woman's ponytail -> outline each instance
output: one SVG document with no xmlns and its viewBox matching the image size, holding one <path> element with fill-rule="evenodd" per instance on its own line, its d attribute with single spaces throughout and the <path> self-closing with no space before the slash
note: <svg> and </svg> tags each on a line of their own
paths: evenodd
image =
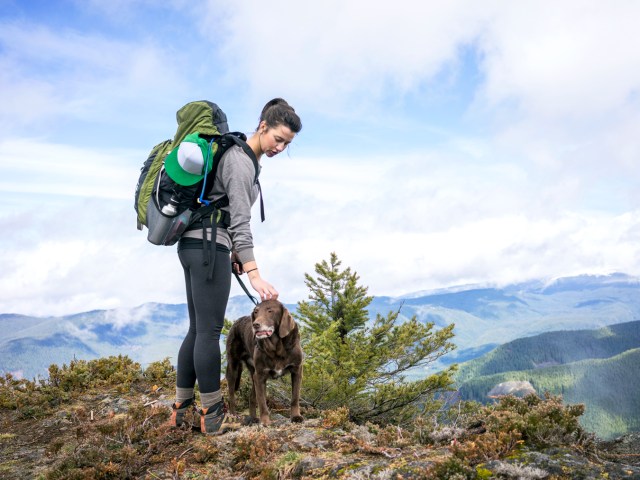
<svg viewBox="0 0 640 480">
<path fill-rule="evenodd" d="M 274 128 L 279 125 L 283 125 L 289 128 L 294 133 L 299 133 L 302 128 L 302 124 L 300 119 L 293 108 L 282 98 L 274 98 L 265 104 L 260 116 L 260 122 L 264 121 L 269 128 Z"/>
</svg>

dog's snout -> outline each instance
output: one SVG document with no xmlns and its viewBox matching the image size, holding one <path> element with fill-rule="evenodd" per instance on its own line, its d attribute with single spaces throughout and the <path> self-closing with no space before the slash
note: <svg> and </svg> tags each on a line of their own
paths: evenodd
<svg viewBox="0 0 640 480">
<path fill-rule="evenodd" d="M 255 315 L 252 319 L 252 324 L 254 328 L 259 328 L 263 326 L 266 326 L 271 324 L 268 317 L 265 317 L 265 315 Z"/>
</svg>

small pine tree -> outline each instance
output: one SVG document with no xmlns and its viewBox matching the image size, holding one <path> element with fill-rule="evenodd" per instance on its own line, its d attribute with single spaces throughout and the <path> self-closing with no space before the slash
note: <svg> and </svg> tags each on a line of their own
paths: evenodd
<svg viewBox="0 0 640 480">
<path fill-rule="evenodd" d="M 341 264 L 336 254 L 332 252 L 329 263 L 325 260 L 315 265 L 316 279 L 309 274 L 305 274 L 305 283 L 310 291 L 309 297 L 311 302 L 299 302 L 298 306 L 299 318 L 303 319 L 304 325 L 310 335 L 319 335 L 326 331 L 331 325 L 335 325 L 339 336 L 343 342 L 350 332 L 364 327 L 368 319 L 366 308 L 372 301 L 372 297 L 366 295 L 367 288 L 358 285 L 359 276 L 348 268 L 341 272 L 339 268 Z"/>
<path fill-rule="evenodd" d="M 418 380 L 407 381 L 406 376 L 410 371 L 428 365 L 456 347 L 451 342 L 454 324 L 435 331 L 433 323 L 422 324 L 414 317 L 404 322 L 399 321 L 400 311 L 390 312 L 384 317 L 380 315 L 370 322 L 367 308 L 374 297 L 366 296 L 369 288 L 359 285 L 359 276 L 349 268 L 340 271 L 341 263 L 335 253 L 331 253 L 329 263 L 325 260 L 315 265 L 316 278 L 306 273 L 305 282 L 310 291 L 309 300 L 299 302 L 295 316 L 302 326 L 301 333 L 305 357 L 302 402 L 319 409 L 349 408 L 351 419 L 358 422 L 368 421 L 403 424 L 417 415 L 437 406 L 436 395 L 451 389 L 454 367 Z"/>
</svg>

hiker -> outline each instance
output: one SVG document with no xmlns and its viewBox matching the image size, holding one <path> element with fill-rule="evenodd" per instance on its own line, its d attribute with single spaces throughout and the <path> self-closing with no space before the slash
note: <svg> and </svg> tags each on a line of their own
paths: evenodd
<svg viewBox="0 0 640 480">
<path fill-rule="evenodd" d="M 278 299 L 278 290 L 262 277 L 253 252 L 253 241 L 250 227 L 251 209 L 259 194 L 254 160 L 260 161 L 262 156 L 272 157 L 282 152 L 291 142 L 302 127 L 300 118 L 285 100 L 276 97 L 263 107 L 257 129 L 247 140 L 249 152 L 237 145 L 228 149 L 221 158 L 208 199 L 214 201 L 226 195 L 229 205 L 220 209 L 228 218 L 227 228 L 217 224 L 214 246 L 203 242 L 203 225 L 189 227 L 178 242 L 178 256 L 184 270 L 189 318 L 189 329 L 178 353 L 176 397 L 172 410 L 171 425 L 177 427 L 182 425 L 187 408 L 193 408 L 195 382 L 198 382 L 201 402 L 200 427 L 202 432 L 208 434 L 223 433 L 225 420 L 224 404 L 220 388 L 221 356 L 219 341 L 230 291 L 232 267 L 238 274 L 246 273 L 252 287 L 262 300 Z M 203 261 L 203 256 L 211 247 L 215 247 L 212 272 Z M 206 230 L 206 238 L 211 240 L 211 228 Z M 250 158 L 250 153 L 255 154 L 255 159 Z"/>
</svg>

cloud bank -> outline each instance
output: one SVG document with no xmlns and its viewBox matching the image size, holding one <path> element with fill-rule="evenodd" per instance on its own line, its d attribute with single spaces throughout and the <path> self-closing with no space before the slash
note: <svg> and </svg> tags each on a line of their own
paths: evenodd
<svg viewBox="0 0 640 480">
<path fill-rule="evenodd" d="M 402 0 L 387 9 L 378 1 L 304 3 L 282 0 L 265 3 L 206 1 L 194 4 L 127 2 L 114 9 L 95 2 L 69 2 L 65 18 L 43 11 L 19 12 L 20 5 L 0 16 L 0 188 L 6 201 L 0 208 L 1 248 L 0 311 L 46 315 L 131 306 L 150 301 L 183 302 L 182 274 L 174 249 L 153 247 L 134 226 L 133 191 L 141 163 L 154 144 L 173 135 L 175 111 L 188 100 L 207 98 L 221 102 L 236 129 L 250 132 L 266 99 L 284 95 L 302 116 L 304 128 L 288 152 L 265 162 L 261 178 L 267 205 L 267 223 L 253 222 L 257 258 L 265 275 L 288 303 L 306 297 L 303 275 L 334 251 L 359 274 L 374 295 L 391 295 L 466 283 L 503 283 L 584 273 L 640 272 L 640 175 L 636 167 L 640 152 L 640 53 L 632 41 L 640 16 L 637 2 L 458 2 L 418 4 Z M 243 294 L 234 283 L 232 294 Z"/>
</svg>

